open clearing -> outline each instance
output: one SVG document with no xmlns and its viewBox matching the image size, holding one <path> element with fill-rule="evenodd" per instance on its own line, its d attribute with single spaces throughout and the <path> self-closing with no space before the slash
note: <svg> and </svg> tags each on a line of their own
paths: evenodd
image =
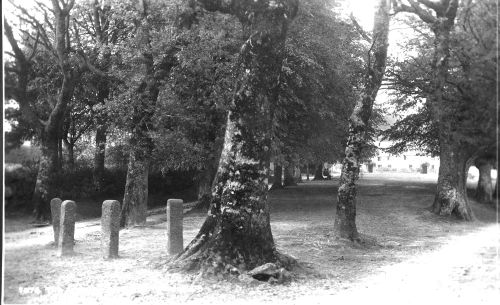
<svg viewBox="0 0 500 305">
<path fill-rule="evenodd" d="M 148 217 L 148 226 L 120 230 L 120 259 L 106 261 L 100 258 L 100 220 L 94 219 L 76 222 L 76 255 L 59 259 L 52 243 L 52 227 L 32 228 L 21 222 L 7 220 L 4 239 L 4 302 L 10 303 L 155 304 L 162 302 L 173 304 L 185 303 L 200 304 L 255 304 L 262 303 L 285 304 L 331 304 L 337 300 L 350 303 L 419 304 L 427 303 L 456 304 L 497 304 L 500 300 L 500 263 L 499 256 L 500 232 L 494 208 L 470 201 L 477 219 L 473 224 L 444 219 L 426 210 L 434 198 L 435 176 L 396 174 L 363 174 L 358 192 L 358 230 L 377 243 L 363 246 L 353 246 L 334 240 L 331 235 L 335 211 L 335 202 L 337 180 L 305 183 L 270 193 L 271 223 L 275 241 L 279 250 L 298 259 L 302 267 L 294 271 L 294 281 L 281 285 L 272 285 L 260 282 L 251 284 L 197 279 L 195 275 L 165 272 L 166 248 L 166 233 L 165 214 Z M 204 213 L 188 213 L 184 220 L 184 236 L 185 246 L 193 238 L 204 219 Z"/>
</svg>

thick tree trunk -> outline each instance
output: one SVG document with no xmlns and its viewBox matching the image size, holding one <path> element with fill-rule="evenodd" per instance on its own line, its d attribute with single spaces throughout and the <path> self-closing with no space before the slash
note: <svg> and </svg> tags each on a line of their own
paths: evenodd
<svg viewBox="0 0 500 305">
<path fill-rule="evenodd" d="M 221 11 L 237 15 L 251 33 L 240 50 L 240 60 L 235 92 L 226 127 L 225 139 L 217 176 L 217 182 L 213 190 L 213 197 L 208 215 L 198 235 L 176 259 L 174 265 L 190 270 L 200 270 L 207 274 L 221 273 L 232 274 L 236 270 L 249 270 L 264 263 L 273 262 L 281 266 L 286 265 L 277 252 L 271 232 L 269 210 L 267 201 L 268 189 L 267 177 L 269 169 L 271 146 L 271 101 L 277 100 L 278 76 L 280 72 L 287 26 L 296 13 L 299 2 L 293 0 L 246 2 L 244 6 L 240 1 L 199 1 L 208 9 Z"/>
<path fill-rule="evenodd" d="M 473 220 L 473 215 L 468 203 L 466 188 L 467 174 L 467 161 L 469 157 L 461 147 L 449 141 L 442 139 L 440 142 L 440 165 L 436 193 L 432 209 L 434 213 L 445 216 L 454 215 L 461 219 L 468 220 Z"/>
<path fill-rule="evenodd" d="M 298 184 L 295 182 L 294 171 L 294 167 L 290 164 L 289 164 L 285 166 L 284 173 L 284 179 L 283 184 L 285 187 L 288 186 L 295 186 Z"/>
<path fill-rule="evenodd" d="M 345 238 L 351 240 L 359 240 L 359 235 L 357 229 L 355 220 L 356 216 L 356 196 L 357 194 L 356 183 L 359 177 L 361 154 L 362 147 L 366 143 L 366 139 L 369 121 L 372 112 L 373 104 L 381 84 L 383 75 L 385 70 L 388 45 L 389 19 L 390 0 L 380 0 L 375 15 L 372 46 L 368 55 L 368 59 L 367 72 L 364 80 L 363 97 L 357 101 L 354 109 L 349 121 L 349 134 L 342 166 L 342 170 L 339 183 L 336 212 L 334 227 L 334 233 L 337 238 Z"/>
<path fill-rule="evenodd" d="M 494 189 L 493 188 L 491 176 L 492 164 L 491 160 L 486 159 L 482 158 L 477 158 L 475 161 L 475 165 L 479 171 L 479 177 L 475 195 L 475 197 L 479 202 L 488 203 L 493 203 L 493 193 Z"/>
<path fill-rule="evenodd" d="M 95 190 L 100 193 L 103 189 L 104 178 L 105 168 L 105 155 L 107 136 L 107 127 L 106 122 L 103 122 L 103 120 L 98 120 L 98 126 L 96 131 L 95 142 L 96 148 L 94 156 L 94 160 L 93 179 Z"/>
<path fill-rule="evenodd" d="M 274 170 L 273 183 L 271 187 L 271 190 L 284 188 L 283 187 L 283 169 L 281 165 L 275 164 Z"/>
<path fill-rule="evenodd" d="M 324 180 L 323 173 L 323 163 L 321 163 L 317 165 L 315 172 L 314 179 L 312 180 Z"/>
<path fill-rule="evenodd" d="M 57 193 L 56 181 L 58 173 L 58 165 L 59 160 L 58 151 L 59 143 L 57 135 L 49 134 L 43 138 L 41 148 L 37 177 L 33 194 L 34 216 L 37 221 L 43 221 L 50 220 L 50 208 L 49 203 L 52 198 L 56 197 Z"/>
</svg>

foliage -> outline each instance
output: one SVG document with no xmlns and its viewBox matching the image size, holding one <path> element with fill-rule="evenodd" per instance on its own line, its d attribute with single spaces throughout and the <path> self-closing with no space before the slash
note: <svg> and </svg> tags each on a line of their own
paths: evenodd
<svg viewBox="0 0 500 305">
<path fill-rule="evenodd" d="M 452 50 L 450 64 L 450 73 L 444 93 L 444 111 L 454 124 L 452 129 L 453 137 L 473 147 L 490 146 L 495 142 L 496 124 L 496 71 L 497 59 L 495 40 L 496 30 L 495 15 L 492 10 L 494 6 L 493 1 L 477 1 L 461 7 L 451 44 Z M 419 27 L 423 24 L 412 22 L 413 26 L 417 26 L 416 31 L 420 33 L 419 37 L 410 40 L 406 47 L 407 53 L 417 55 L 398 63 L 394 63 L 388 73 L 392 89 L 396 90 L 393 97 L 393 114 L 399 117 L 396 123 L 381 134 L 386 138 L 395 142 L 388 150 L 393 153 L 400 153 L 409 149 L 419 149 L 436 156 L 439 150 L 437 131 L 431 119 L 432 111 L 427 101 L 430 91 L 429 85 L 431 75 L 429 55 L 433 47 L 433 38 L 423 29 Z"/>
<path fill-rule="evenodd" d="M 356 97 L 363 63 L 361 59 L 364 48 L 358 41 L 359 36 L 352 26 L 337 17 L 328 2 L 316 0 L 302 2 L 298 15 L 291 26 L 287 40 L 285 57 L 280 78 L 280 96 L 275 109 L 275 150 L 277 155 L 298 154 L 302 160 L 311 162 L 324 161 L 333 161 L 341 157 L 347 132 L 347 121 Z"/>
</svg>

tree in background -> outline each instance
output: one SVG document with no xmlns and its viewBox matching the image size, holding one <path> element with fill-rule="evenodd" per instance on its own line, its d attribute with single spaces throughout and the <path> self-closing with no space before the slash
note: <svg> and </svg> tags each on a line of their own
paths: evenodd
<svg viewBox="0 0 500 305">
<path fill-rule="evenodd" d="M 310 0 L 301 2 L 301 8 L 290 28 L 285 47 L 285 55 L 280 76 L 280 94 L 274 110 L 273 137 L 273 154 L 277 162 L 284 166 L 289 181 L 293 183 L 292 172 L 301 165 L 308 163 L 316 163 L 318 170 L 315 179 L 322 179 L 323 163 L 328 162 L 332 163 L 341 158 L 347 135 L 347 127 L 348 115 L 352 110 L 359 86 L 359 76 L 362 72 L 362 54 L 367 48 L 358 42 L 359 34 L 349 23 L 340 19 L 333 10 L 336 2 Z"/>
<path fill-rule="evenodd" d="M 15 61 L 14 66 L 11 70 L 12 80 L 6 89 L 8 97 L 15 99 L 18 104 L 24 119 L 36 132 L 41 145 L 41 154 L 39 164 L 38 175 L 33 197 L 34 213 L 37 220 L 42 220 L 50 218 L 48 203 L 57 193 L 56 179 L 60 168 L 59 150 L 61 130 L 68 105 L 72 99 L 75 85 L 83 71 L 83 64 L 75 62 L 71 47 L 70 28 L 71 21 L 70 14 L 75 1 L 57 1 L 53 0 L 51 9 L 43 4 L 38 4 L 45 21 L 41 22 L 25 9 L 17 7 L 21 18 L 30 26 L 30 30 L 21 30 L 24 37 L 23 42 L 27 46 L 20 46 L 14 36 L 10 25 L 5 21 L 5 33 L 12 48 Z M 37 54 L 39 45 L 43 50 L 43 54 L 49 57 L 53 64 L 57 64 L 57 71 L 47 65 L 46 58 L 38 57 L 46 62 L 39 66 L 44 66 L 57 75 L 56 80 L 57 87 L 50 88 L 50 92 L 36 92 L 38 88 L 30 87 L 38 80 L 33 77 L 33 60 Z M 49 116 L 42 119 L 39 114 L 40 104 Z M 30 55 L 26 55 L 25 50 L 31 49 Z"/>
<path fill-rule="evenodd" d="M 410 42 L 407 47 L 417 50 L 418 56 L 398 64 L 388 73 L 397 93 L 395 101 L 397 111 L 412 109 L 412 113 L 403 117 L 385 133 L 387 138 L 396 141 L 391 150 L 396 153 L 412 147 L 424 147 L 428 153 L 440 156 L 441 163 L 436 195 L 432 210 L 441 215 L 453 215 L 466 220 L 472 219 L 466 192 L 466 183 L 468 167 L 474 163 L 474 159 L 484 151 L 495 145 L 495 63 L 497 59 L 494 53 L 495 17 L 491 12 L 494 6 L 493 2 L 467 3 L 461 8 L 456 1 L 441 2 L 424 6 L 429 3 L 411 1 L 412 7 L 399 6 L 397 10 L 416 13 L 425 23 L 412 22 L 422 36 Z M 433 58 L 427 57 L 430 52 L 435 53 Z M 426 28 L 426 24 L 431 27 L 431 34 Z"/>
<path fill-rule="evenodd" d="M 388 40 L 390 17 L 389 18 L 390 4 L 389 0 L 380 0 L 376 9 L 375 16 L 374 27 L 372 37 L 372 45 L 369 51 L 366 63 L 366 74 L 364 75 L 363 84 L 362 95 L 357 101 L 354 109 L 349 121 L 349 135 L 345 151 L 345 156 L 342 163 L 342 171 L 339 183 L 338 195 L 336 213 L 334 227 L 334 232 L 337 237 L 353 240 L 359 239 L 355 221 L 356 215 L 356 182 L 359 177 L 361 155 L 361 151 L 367 140 L 367 132 L 374 102 L 382 81 L 385 70 L 388 46 Z"/>
</svg>

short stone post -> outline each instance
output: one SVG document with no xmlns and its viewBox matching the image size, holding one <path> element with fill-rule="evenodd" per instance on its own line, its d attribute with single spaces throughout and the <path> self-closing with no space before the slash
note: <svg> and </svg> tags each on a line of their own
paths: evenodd
<svg viewBox="0 0 500 305">
<path fill-rule="evenodd" d="M 51 200 L 50 205 L 51 211 L 52 223 L 54 234 L 54 242 L 57 247 L 58 244 L 60 228 L 60 222 L 61 208 L 62 200 L 58 198 L 55 198 Z"/>
<path fill-rule="evenodd" d="M 169 199 L 167 202 L 167 239 L 168 237 L 167 246 L 167 250 L 169 255 L 179 254 L 183 249 L 183 201 L 179 199 Z"/>
<path fill-rule="evenodd" d="M 74 241 L 75 222 L 76 214 L 76 204 L 74 201 L 66 200 L 61 204 L 60 229 L 58 243 L 58 256 L 70 255 L 73 253 Z"/>
<path fill-rule="evenodd" d="M 102 205 L 101 228 L 101 245 L 102 257 L 106 259 L 118 257 L 119 241 L 120 215 L 121 208 L 119 202 L 115 200 L 105 200 Z"/>
</svg>

